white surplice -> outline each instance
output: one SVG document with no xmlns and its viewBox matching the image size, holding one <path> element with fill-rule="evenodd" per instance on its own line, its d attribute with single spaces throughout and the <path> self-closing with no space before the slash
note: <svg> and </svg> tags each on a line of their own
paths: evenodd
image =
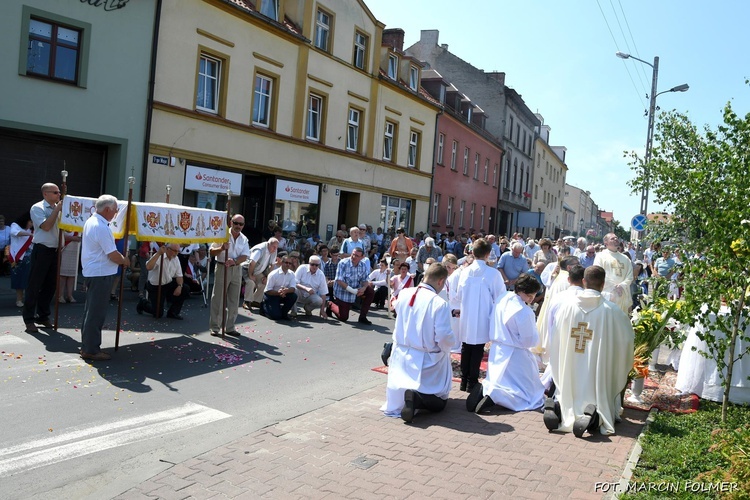
<svg viewBox="0 0 750 500">
<path fill-rule="evenodd" d="M 404 404 L 404 392 L 409 389 L 425 394 L 435 395 L 443 399 L 447 399 L 452 383 L 452 370 L 450 356 L 450 350 L 456 341 L 450 325 L 450 305 L 438 296 L 430 285 L 423 283 L 418 286 L 402 290 L 396 308 L 397 316 L 393 334 L 393 346 L 389 364 L 385 404 L 380 408 L 387 416 L 399 416 Z"/>
<path fill-rule="evenodd" d="M 536 346 L 532 347 L 532 352 L 539 355 L 544 363 L 547 363 L 549 358 L 547 350 L 548 326 L 548 313 L 550 308 L 554 301 L 556 296 L 570 287 L 568 279 L 569 273 L 565 270 L 561 270 L 553 282 L 548 288 L 545 293 L 545 297 L 543 302 L 536 322 L 536 326 L 539 333 L 539 340 Z"/>
<path fill-rule="evenodd" d="M 489 341 L 489 330 L 493 309 L 496 301 L 506 293 L 506 289 L 502 276 L 498 270 L 488 266 L 484 260 L 475 260 L 470 266 L 462 270 L 458 280 L 456 300 L 460 305 L 459 333 L 460 341 L 472 345 L 484 344 Z"/>
<path fill-rule="evenodd" d="M 544 388 L 539 378 L 537 358 L 529 349 L 537 345 L 539 335 L 536 327 L 534 311 L 514 292 L 508 292 L 496 304 L 490 331 L 491 344 L 488 361 L 487 377 L 483 382 L 483 396 L 489 395 L 495 404 L 514 411 L 532 410 L 542 406 L 544 399 Z"/>
<path fill-rule="evenodd" d="M 620 407 L 620 394 L 627 382 L 627 376 L 633 365 L 633 355 L 634 333 L 628 317 L 617 305 L 607 300 L 597 291 L 589 289 L 567 298 L 557 305 L 552 340 L 549 345 L 550 366 L 557 389 L 557 396 L 561 409 L 562 420 L 559 430 L 571 432 L 576 418 L 581 417 L 587 404 L 596 404 L 600 418 L 600 432 L 605 435 L 614 433 L 614 422 Z"/>
<path fill-rule="evenodd" d="M 630 286 L 633 280 L 633 264 L 629 257 L 623 254 L 605 249 L 595 255 L 594 264 L 601 267 L 605 270 L 605 282 L 602 294 L 605 298 L 616 303 L 627 315 L 632 304 L 632 297 L 630 291 Z"/>
</svg>

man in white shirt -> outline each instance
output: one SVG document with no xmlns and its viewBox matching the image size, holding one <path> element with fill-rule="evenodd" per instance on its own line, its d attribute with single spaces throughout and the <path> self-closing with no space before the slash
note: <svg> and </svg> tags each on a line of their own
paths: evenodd
<svg viewBox="0 0 750 500">
<path fill-rule="evenodd" d="M 57 220 L 62 208 L 61 196 L 58 186 L 52 183 L 46 183 L 41 188 L 43 200 L 33 205 L 30 210 L 30 215 L 34 225 L 33 244 L 28 282 L 25 292 L 23 311 L 23 318 L 27 333 L 38 333 L 35 323 L 51 328 L 55 325 L 49 320 L 50 312 L 50 304 L 56 290 L 58 233 Z"/>
<path fill-rule="evenodd" d="M 295 273 L 296 286 L 297 290 L 297 302 L 293 309 L 295 312 L 298 305 L 304 308 L 306 315 L 311 315 L 315 308 L 319 308 L 319 314 L 321 318 L 327 319 L 326 309 L 328 289 L 327 281 L 323 271 L 321 269 L 321 258 L 316 255 L 312 255 L 309 259 L 309 264 L 304 264 L 299 266 Z"/>
<path fill-rule="evenodd" d="M 271 272 L 268 277 L 264 293 L 264 299 L 261 305 L 261 313 L 273 320 L 286 320 L 290 319 L 288 314 L 297 300 L 295 275 L 290 269 L 290 261 L 288 256 L 281 257 L 281 267 Z"/>
<path fill-rule="evenodd" d="M 540 246 L 536 244 L 534 239 L 529 239 L 527 244 L 524 247 L 523 253 L 526 258 L 533 261 L 534 255 L 540 250 Z"/>
<path fill-rule="evenodd" d="M 111 287 L 119 265 L 128 267 L 130 261 L 118 251 L 109 224 L 118 212 L 117 198 L 110 195 L 101 195 L 95 203 L 96 212 L 85 222 L 82 235 L 81 261 L 85 287 L 87 291 L 81 331 L 82 345 L 80 354 L 81 358 L 94 361 L 111 360 L 111 355 L 101 350 L 101 334 L 107 313 Z"/>
<path fill-rule="evenodd" d="M 231 220 L 232 225 L 228 241 L 223 243 L 213 242 L 209 250 L 209 255 L 216 258 L 216 268 L 214 286 L 212 291 L 210 312 L 209 329 L 212 336 L 219 336 L 224 310 L 223 297 L 226 289 L 226 312 L 225 335 L 239 337 L 240 333 L 235 330 L 235 323 L 238 312 L 239 297 L 242 275 L 240 265 L 251 256 L 247 237 L 241 232 L 245 222 L 244 217 L 236 213 Z"/>
<path fill-rule="evenodd" d="M 393 346 L 390 360 L 385 404 L 381 408 L 385 415 L 395 417 L 399 416 L 406 422 L 410 424 L 418 410 L 441 411 L 445 408 L 452 383 L 450 350 L 456 340 L 450 326 L 450 306 L 438 296 L 444 285 L 448 275 L 447 269 L 436 262 L 426 269 L 423 282 L 417 287 L 403 290 L 401 299 L 396 306 L 397 315 L 393 335 Z"/>
<path fill-rule="evenodd" d="M 263 292 L 265 288 L 267 276 L 271 272 L 276 260 L 279 242 L 276 238 L 272 237 L 266 242 L 259 243 L 251 248 L 249 259 L 242 266 L 246 271 L 247 275 L 244 279 L 245 286 L 244 301 L 243 308 L 250 310 L 251 306 L 260 307 L 260 303 L 263 299 Z"/>
<path fill-rule="evenodd" d="M 166 314 L 168 318 L 182 320 L 183 318 L 180 314 L 184 300 L 190 296 L 190 288 L 184 285 L 184 278 L 178 256 L 181 247 L 174 242 L 161 247 L 145 264 L 148 271 L 148 282 L 146 286 L 149 293 L 149 300 L 141 299 L 136 307 L 137 314 L 141 314 L 145 311 L 157 318 L 162 317 L 165 299 L 171 304 Z M 161 281 L 161 293 L 157 290 Z M 157 301 L 160 295 L 161 300 Z"/>
</svg>

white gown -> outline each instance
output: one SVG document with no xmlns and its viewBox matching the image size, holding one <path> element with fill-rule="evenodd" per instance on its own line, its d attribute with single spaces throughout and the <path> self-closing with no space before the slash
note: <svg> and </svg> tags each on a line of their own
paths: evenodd
<svg viewBox="0 0 750 500">
<path fill-rule="evenodd" d="M 629 257 L 617 252 L 613 252 L 607 249 L 605 249 L 595 255 L 594 264 L 601 267 L 606 271 L 604 288 L 602 294 L 606 299 L 615 302 L 627 315 L 632 305 L 632 297 L 630 293 L 630 286 L 633 280 L 633 264 Z M 619 290 L 615 289 L 619 284 Z"/>
<path fill-rule="evenodd" d="M 534 314 L 530 307 L 514 292 L 509 292 L 496 303 L 490 332 L 491 344 L 489 355 L 487 377 L 482 383 L 484 396 L 489 395 L 495 404 L 514 411 L 532 410 L 541 407 L 544 400 L 544 388 L 539 378 L 537 358 L 529 349 L 537 344 L 539 335 L 536 327 Z"/>
<path fill-rule="evenodd" d="M 569 273 L 565 270 L 561 270 L 556 278 L 546 291 L 544 301 L 542 305 L 536 322 L 536 326 L 539 333 L 539 340 L 536 346 L 532 350 L 535 354 L 539 355 L 544 363 L 548 363 L 549 358 L 547 350 L 548 324 L 548 316 L 549 310 L 557 295 L 566 290 L 571 286 L 568 280 Z"/>
<path fill-rule="evenodd" d="M 557 387 L 557 397 L 561 407 L 562 420 L 559 429 L 565 432 L 571 432 L 576 418 L 581 417 L 587 404 L 596 404 L 600 418 L 600 432 L 605 435 L 614 433 L 614 422 L 620 407 L 620 395 L 627 382 L 627 376 L 633 365 L 634 332 L 627 316 L 617 305 L 603 298 L 599 291 L 585 290 L 556 305 L 555 326 L 549 346 L 550 366 L 553 378 Z"/>
<path fill-rule="evenodd" d="M 489 341 L 489 335 L 490 321 L 495 303 L 499 298 L 505 294 L 506 290 L 502 277 L 498 270 L 490 267 L 482 260 L 475 260 L 470 266 L 462 270 L 458 282 L 456 300 L 460 305 L 459 333 L 460 341 L 472 345 L 484 344 Z"/>
<path fill-rule="evenodd" d="M 409 389 L 425 394 L 435 395 L 446 400 L 452 385 L 452 372 L 450 356 L 450 350 L 456 340 L 450 326 L 450 305 L 436 294 L 433 288 L 425 283 L 418 286 L 402 290 L 396 308 L 397 316 L 393 334 L 393 347 L 390 359 L 386 392 L 386 402 L 380 409 L 388 416 L 399 416 L 404 404 L 404 392 Z M 416 294 L 413 305 L 410 305 L 412 297 Z"/>
</svg>

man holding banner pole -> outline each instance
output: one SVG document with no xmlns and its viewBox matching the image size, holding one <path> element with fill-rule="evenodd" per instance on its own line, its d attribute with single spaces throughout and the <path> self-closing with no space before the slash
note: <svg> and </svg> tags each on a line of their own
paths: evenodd
<svg viewBox="0 0 750 500">
<path fill-rule="evenodd" d="M 83 276 L 87 292 L 81 335 L 82 339 L 81 358 L 94 361 L 102 361 L 111 359 L 111 355 L 101 350 L 101 333 L 106 317 L 112 283 L 120 265 L 128 268 L 129 260 L 116 249 L 114 237 L 109 224 L 118 212 L 118 202 L 114 196 L 105 194 L 98 198 L 95 205 L 96 213 L 87 219 L 83 228 L 81 259 Z"/>
<path fill-rule="evenodd" d="M 235 330 L 235 323 L 239 306 L 239 297 L 242 280 L 241 264 L 250 257 L 250 249 L 247 237 L 242 232 L 245 222 L 244 216 L 235 213 L 231 220 L 232 225 L 228 242 L 212 244 L 209 250 L 209 254 L 216 257 L 217 267 L 214 277 L 215 280 L 211 298 L 209 330 L 212 336 L 221 336 L 220 331 L 222 324 L 222 314 L 226 313 L 225 335 L 239 337 L 240 333 Z M 222 311 L 223 307 L 223 294 L 226 287 L 226 311 Z M 225 267 L 226 273 L 219 270 L 221 266 Z"/>
</svg>

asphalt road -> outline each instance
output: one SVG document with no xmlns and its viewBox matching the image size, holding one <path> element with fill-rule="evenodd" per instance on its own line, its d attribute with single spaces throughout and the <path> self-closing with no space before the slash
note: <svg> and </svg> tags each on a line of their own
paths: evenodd
<svg viewBox="0 0 750 500">
<path fill-rule="evenodd" d="M 7 278 L 0 278 L 0 416 L 0 497 L 5 498 L 110 498 L 171 466 L 264 427 L 294 417 L 383 383 L 384 376 L 370 370 L 379 364 L 381 345 L 390 338 L 392 320 L 387 319 L 384 311 L 371 312 L 372 326 L 360 328 L 357 324 L 301 317 L 301 321 L 281 323 L 241 310 L 237 325 L 243 337 L 224 341 L 208 334 L 208 312 L 199 296 L 189 299 L 183 310 L 184 322 L 136 315 L 136 293 L 125 290 L 120 350 L 113 352 L 117 305 L 111 302 L 102 347 L 113 354 L 112 361 L 88 363 L 78 357 L 84 294 L 77 292 L 78 304 L 61 304 L 58 332 L 40 330 L 40 334 L 26 334 Z"/>
</svg>

